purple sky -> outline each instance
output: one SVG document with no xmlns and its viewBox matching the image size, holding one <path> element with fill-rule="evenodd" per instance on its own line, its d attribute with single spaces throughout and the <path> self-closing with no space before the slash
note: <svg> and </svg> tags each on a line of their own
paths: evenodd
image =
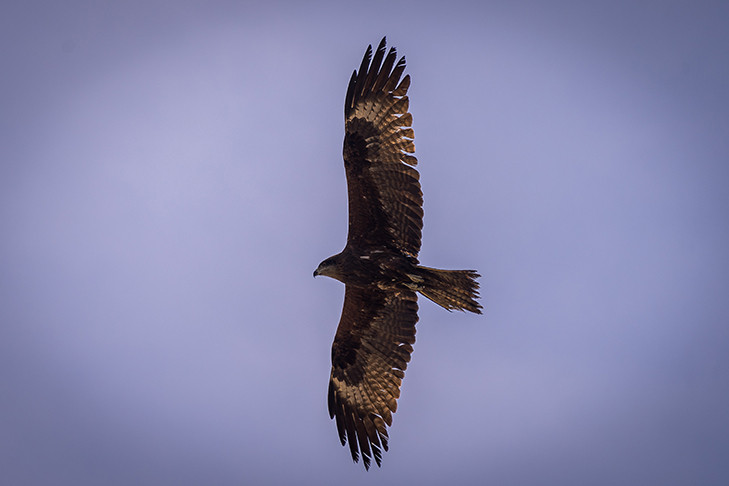
<svg viewBox="0 0 729 486">
<path fill-rule="evenodd" d="M 14 485 L 462 484 L 467 485 L 725 485 L 729 479 L 729 65 L 728 2 L 512 2 L 317 2 L 146 2 L 6 2 L 0 13 L 0 481 Z M 425 205 L 422 263 L 431 266 L 480 270 L 485 317 L 447 312 L 422 299 L 415 354 L 408 369 L 382 469 L 365 472 L 340 445 L 325 407 L 330 349 L 342 303 L 344 286 L 330 279 L 311 279 L 319 261 L 341 250 L 346 237 L 346 191 L 341 153 L 345 85 L 367 46 L 385 36 L 408 59 L 411 104 Z"/>
</svg>

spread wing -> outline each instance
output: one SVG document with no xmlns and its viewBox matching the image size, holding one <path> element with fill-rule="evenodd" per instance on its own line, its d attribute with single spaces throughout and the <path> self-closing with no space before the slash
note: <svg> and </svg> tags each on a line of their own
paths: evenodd
<svg viewBox="0 0 729 486">
<path fill-rule="evenodd" d="M 372 455 L 379 467 L 381 461 L 382 449 L 387 450 L 387 427 L 392 424 L 392 413 L 396 411 L 400 385 L 415 342 L 415 327 L 418 307 L 416 294 L 410 291 L 396 292 L 382 290 L 376 287 L 366 288 L 347 286 L 342 314 L 332 349 L 332 367 L 328 395 L 329 416 L 336 419 L 337 429 L 342 446 L 348 443 L 354 461 L 358 462 L 358 452 L 361 451 L 365 467 L 369 468 Z"/>
<path fill-rule="evenodd" d="M 392 47 L 385 58 L 385 38 L 383 38 L 372 60 L 372 46 L 368 47 L 359 70 L 354 72 L 349 83 L 345 104 L 345 136 L 343 152 L 348 186 L 349 214 L 348 245 L 362 247 L 390 247 L 416 259 L 420 249 L 423 211 L 419 174 L 413 167 L 418 163 L 414 153 L 412 122 L 407 94 L 410 83 L 409 74 L 399 81 L 405 68 L 404 56 L 396 63 L 396 51 Z"/>
</svg>

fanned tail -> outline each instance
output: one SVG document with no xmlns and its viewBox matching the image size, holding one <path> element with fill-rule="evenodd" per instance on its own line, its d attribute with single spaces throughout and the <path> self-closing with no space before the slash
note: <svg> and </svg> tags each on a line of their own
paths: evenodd
<svg viewBox="0 0 729 486">
<path fill-rule="evenodd" d="M 481 314 L 482 306 L 476 301 L 479 297 L 479 284 L 476 279 L 481 276 L 474 270 L 444 270 L 418 266 L 423 280 L 418 289 L 421 294 L 437 304 L 448 310 L 461 310 Z"/>
</svg>

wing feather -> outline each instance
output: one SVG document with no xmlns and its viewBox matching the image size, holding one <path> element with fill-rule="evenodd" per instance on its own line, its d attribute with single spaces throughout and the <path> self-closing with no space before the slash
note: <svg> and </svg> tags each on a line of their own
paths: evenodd
<svg viewBox="0 0 729 486">
<path fill-rule="evenodd" d="M 406 66 L 405 56 L 403 56 L 398 62 L 383 87 L 383 91 L 394 91 L 396 86 L 401 86 L 407 81 L 407 86 L 405 86 L 405 90 L 409 85 L 409 76 L 407 76 L 403 79 L 403 83 L 399 85 L 398 84 Z"/>
<path fill-rule="evenodd" d="M 345 136 L 343 152 L 348 185 L 349 215 L 348 245 L 363 248 L 383 245 L 407 255 L 417 261 L 422 235 L 422 193 L 417 170 L 410 168 L 417 164 L 413 139 L 412 121 L 407 93 L 410 83 L 409 74 L 401 79 L 405 66 L 404 56 L 396 63 L 396 50 L 392 47 L 385 57 L 386 41 L 383 37 L 372 59 L 372 46 L 368 47 L 359 69 L 351 77 L 345 101 Z"/>
<path fill-rule="evenodd" d="M 369 45 L 362 60 L 356 80 L 355 91 L 355 98 L 362 95 L 362 93 L 367 75 L 367 67 L 369 66 L 372 55 L 372 47 L 373 46 Z"/>
<path fill-rule="evenodd" d="M 396 410 L 402 381 L 415 341 L 415 325 L 417 321 L 417 298 L 414 292 L 408 291 L 395 292 L 372 288 L 357 287 L 347 285 L 342 315 L 332 348 L 332 368 L 329 386 L 328 406 L 330 416 L 336 419 L 339 438 L 343 445 L 348 443 L 353 460 L 358 461 L 361 453 L 365 467 L 369 468 L 372 456 L 380 466 L 382 450 L 387 450 L 387 426 L 392 425 L 392 415 Z"/>
<path fill-rule="evenodd" d="M 383 38 L 380 43 L 377 49 L 370 65 L 370 69 L 368 70 L 367 75 L 362 91 L 366 92 L 372 88 L 377 78 L 384 55 L 386 51 L 386 40 L 387 39 Z"/>
<path fill-rule="evenodd" d="M 395 64 L 397 57 L 396 48 L 391 48 L 382 66 L 381 66 L 375 82 L 372 88 L 372 92 L 379 92 L 383 90 L 385 84 L 388 80 Z M 385 40 L 383 37 L 383 43 Z"/>
</svg>

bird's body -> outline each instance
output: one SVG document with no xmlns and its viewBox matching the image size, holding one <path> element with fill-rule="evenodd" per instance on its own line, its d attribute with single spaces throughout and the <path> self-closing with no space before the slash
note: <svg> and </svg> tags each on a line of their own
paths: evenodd
<svg viewBox="0 0 729 486">
<path fill-rule="evenodd" d="M 385 56 L 385 41 L 384 37 L 372 59 L 372 47 L 368 47 L 359 70 L 352 74 L 345 102 L 345 136 L 343 153 L 348 186 L 349 224 L 347 243 L 343 251 L 323 261 L 314 273 L 337 279 L 345 284 L 345 301 L 332 348 L 332 367 L 328 396 L 329 414 L 335 420 L 342 445 L 348 442 L 353 459 L 357 462 L 360 451 L 367 469 L 373 456 L 380 466 L 382 450 L 387 450 L 387 428 L 392 422 L 392 413 L 396 411 L 400 385 L 415 342 L 415 325 L 418 320 L 417 292 L 447 309 L 465 310 L 479 314 L 477 272 L 470 270 L 441 270 L 420 266 L 418 260 L 422 226 L 422 196 L 414 153 L 412 122 L 407 94 L 410 81 L 408 74 L 400 81 L 405 66 L 404 57 L 397 62 L 394 48 Z"/>
</svg>

